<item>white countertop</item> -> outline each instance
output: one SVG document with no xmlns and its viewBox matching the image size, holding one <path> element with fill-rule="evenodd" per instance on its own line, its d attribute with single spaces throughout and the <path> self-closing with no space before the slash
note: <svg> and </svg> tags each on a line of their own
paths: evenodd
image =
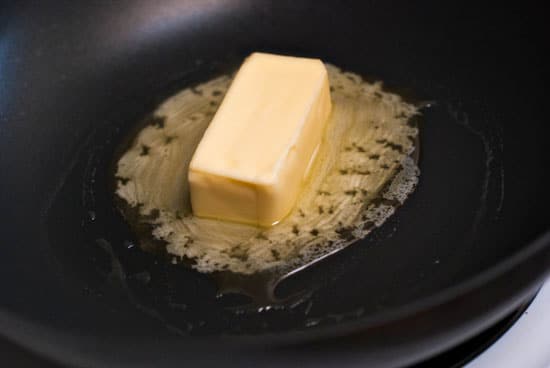
<svg viewBox="0 0 550 368">
<path fill-rule="evenodd" d="M 550 279 L 548 279 L 531 304 L 523 314 L 516 322 L 501 338 L 474 360 L 465 366 L 465 368 L 550 368 Z"/>
</svg>

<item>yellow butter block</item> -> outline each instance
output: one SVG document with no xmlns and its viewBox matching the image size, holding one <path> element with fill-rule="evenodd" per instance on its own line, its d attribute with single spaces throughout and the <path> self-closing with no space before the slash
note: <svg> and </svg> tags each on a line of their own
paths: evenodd
<svg viewBox="0 0 550 368">
<path fill-rule="evenodd" d="M 240 68 L 223 101 L 206 131 L 195 152 L 189 167 L 189 178 L 192 210 L 198 216 L 233 221 L 263 226 L 273 225 L 287 215 L 295 203 L 319 144 L 332 107 L 327 72 L 323 63 L 319 59 L 302 58 L 260 53 L 255 53 L 248 57 Z"/>
</svg>

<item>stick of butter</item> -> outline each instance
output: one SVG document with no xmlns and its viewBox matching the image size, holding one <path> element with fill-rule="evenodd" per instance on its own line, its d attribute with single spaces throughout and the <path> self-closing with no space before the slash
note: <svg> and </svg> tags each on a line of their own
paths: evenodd
<svg viewBox="0 0 550 368">
<path fill-rule="evenodd" d="M 190 163 L 188 176 L 190 185 L 191 204 L 194 214 L 200 217 L 214 218 L 263 226 L 270 226 L 278 222 L 289 213 L 295 203 L 319 144 L 332 107 L 327 72 L 322 62 L 317 59 L 291 57 L 260 53 L 252 53 L 241 66 L 224 99 L 199 144 Z"/>
</svg>

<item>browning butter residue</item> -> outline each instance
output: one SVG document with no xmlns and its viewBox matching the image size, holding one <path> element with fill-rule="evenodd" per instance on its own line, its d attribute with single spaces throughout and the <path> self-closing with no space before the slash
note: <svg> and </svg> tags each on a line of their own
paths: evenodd
<svg viewBox="0 0 550 368">
<path fill-rule="evenodd" d="M 418 181 L 419 170 L 411 156 L 418 131 L 409 119 L 419 112 L 414 105 L 405 102 L 397 95 L 382 91 L 381 83 L 368 83 L 359 76 L 327 64 L 333 108 L 322 143 L 307 183 L 291 213 L 277 225 L 267 229 L 252 226 L 195 217 L 191 213 L 187 175 L 188 166 L 194 151 L 230 84 L 231 77 L 223 76 L 192 88 L 185 89 L 167 100 L 153 113 L 154 121 L 139 132 L 128 149 L 119 159 L 116 170 L 116 194 L 126 203 L 120 207 L 132 226 L 148 225 L 154 238 L 166 244 L 166 251 L 180 260 L 191 261 L 192 267 L 201 272 L 230 271 L 235 273 L 248 274 L 264 271 L 286 272 L 299 268 L 336 251 L 362 238 L 386 220 L 414 189 Z"/>
</svg>

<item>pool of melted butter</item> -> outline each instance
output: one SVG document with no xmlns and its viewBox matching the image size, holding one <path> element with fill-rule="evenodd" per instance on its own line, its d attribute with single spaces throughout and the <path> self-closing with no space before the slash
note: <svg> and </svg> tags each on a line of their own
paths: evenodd
<svg viewBox="0 0 550 368">
<path fill-rule="evenodd" d="M 194 217 L 191 210 L 187 177 L 188 166 L 195 149 L 231 82 L 231 76 L 222 76 L 180 92 L 169 98 L 156 109 L 148 123 L 140 130 L 116 164 L 115 173 L 117 201 L 123 214 L 145 245 L 152 238 L 171 255 L 174 263 L 182 261 L 200 272 L 240 275 L 264 274 L 283 275 L 302 268 L 367 236 L 374 228 L 382 225 L 406 199 L 418 183 L 419 170 L 412 156 L 419 131 L 410 119 L 418 113 L 418 108 L 395 94 L 385 92 L 380 83 L 368 83 L 356 74 L 346 72 L 327 64 L 333 108 L 320 149 L 308 180 L 290 214 L 275 226 L 268 228 Z"/>
</svg>

